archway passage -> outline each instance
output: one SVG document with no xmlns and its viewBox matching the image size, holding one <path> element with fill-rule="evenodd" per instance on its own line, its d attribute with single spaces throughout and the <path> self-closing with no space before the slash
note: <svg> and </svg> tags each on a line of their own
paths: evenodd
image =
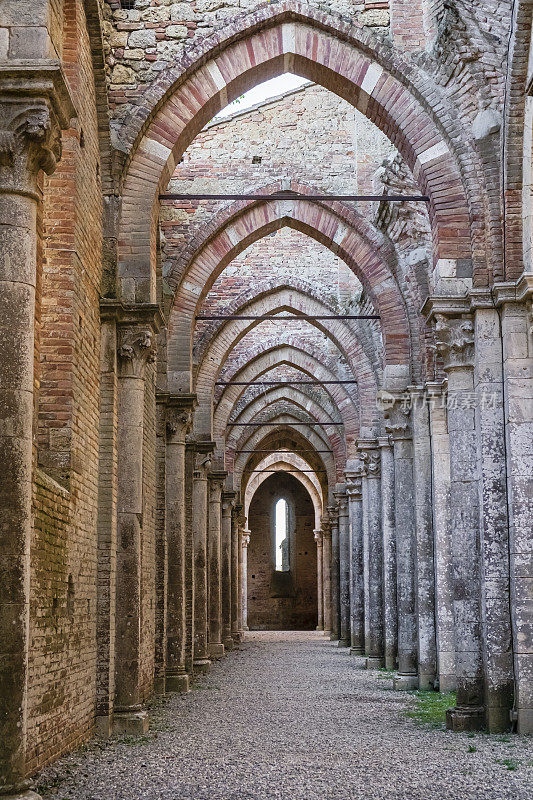
<svg viewBox="0 0 533 800">
<path fill-rule="evenodd" d="M 249 505 L 248 524 L 251 534 L 248 549 L 248 626 L 250 630 L 315 630 L 317 623 L 318 606 L 317 599 L 317 554 L 313 531 L 315 523 L 315 512 L 309 494 L 299 481 L 290 474 L 273 474 L 261 483 Z"/>
</svg>

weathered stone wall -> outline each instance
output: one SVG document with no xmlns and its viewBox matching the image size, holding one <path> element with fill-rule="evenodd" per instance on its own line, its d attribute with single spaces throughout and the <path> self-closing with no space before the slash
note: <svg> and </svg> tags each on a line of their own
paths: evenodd
<svg viewBox="0 0 533 800">
<path fill-rule="evenodd" d="M 248 624 L 251 629 L 312 629 L 316 628 L 317 610 L 316 546 L 314 539 L 314 510 L 308 493 L 294 477 L 273 475 L 265 480 L 256 492 L 249 509 L 248 524 L 251 534 L 248 552 Z M 290 564 L 291 588 L 287 590 L 283 579 L 288 573 L 281 573 L 283 577 L 279 581 L 279 573 L 275 573 L 274 505 L 281 496 L 287 499 L 293 519 L 289 522 L 291 559 Z"/>
</svg>

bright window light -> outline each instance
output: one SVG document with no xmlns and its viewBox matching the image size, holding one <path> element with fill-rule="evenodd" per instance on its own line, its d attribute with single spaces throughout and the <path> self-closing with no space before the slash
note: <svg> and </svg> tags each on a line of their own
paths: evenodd
<svg viewBox="0 0 533 800">
<path fill-rule="evenodd" d="M 266 81 L 251 89 L 239 98 L 235 100 L 224 108 L 215 116 L 215 120 L 230 116 L 235 113 L 245 110 L 255 105 L 282 94 L 310 83 L 307 79 L 289 73 L 284 74 L 270 80 Z"/>
<path fill-rule="evenodd" d="M 275 532 L 276 554 L 276 571 L 284 572 L 289 570 L 289 549 L 288 526 L 288 513 L 287 502 L 283 499 L 279 499 L 276 504 L 275 509 Z"/>
</svg>

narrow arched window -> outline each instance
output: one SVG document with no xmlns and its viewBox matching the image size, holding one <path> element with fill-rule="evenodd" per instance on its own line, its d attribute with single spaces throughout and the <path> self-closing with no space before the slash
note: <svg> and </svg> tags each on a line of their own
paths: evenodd
<svg viewBox="0 0 533 800">
<path fill-rule="evenodd" d="M 289 537 L 288 534 L 288 506 L 286 500 L 281 498 L 276 502 L 275 509 L 275 557 L 276 571 L 283 572 L 288 572 L 290 568 Z"/>
</svg>

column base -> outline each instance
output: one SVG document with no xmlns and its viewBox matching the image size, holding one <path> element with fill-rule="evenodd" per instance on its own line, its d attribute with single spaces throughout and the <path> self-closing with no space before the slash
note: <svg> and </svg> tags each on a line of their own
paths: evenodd
<svg viewBox="0 0 533 800">
<path fill-rule="evenodd" d="M 329 639 L 330 637 L 330 641 L 337 641 L 339 640 L 339 636 L 337 633 L 331 632 L 330 631 Z"/>
<path fill-rule="evenodd" d="M 96 716 L 95 721 L 95 732 L 97 736 L 104 738 L 108 738 L 112 735 L 113 729 L 113 718 L 111 714 L 105 714 Z"/>
<path fill-rule="evenodd" d="M 340 639 L 338 642 L 338 647 L 341 648 L 349 648 L 350 646 L 350 640 L 348 639 Z"/>
<path fill-rule="evenodd" d="M 330 630 L 325 628 L 323 631 L 324 637 L 329 639 L 331 635 L 331 631 Z"/>
<path fill-rule="evenodd" d="M 315 629 L 317 631 L 324 631 L 323 626 L 317 625 Z"/>
<path fill-rule="evenodd" d="M 250 630 L 248 626 L 244 626 L 243 629 L 244 632 L 248 632 Z"/>
<path fill-rule="evenodd" d="M 186 693 L 189 691 L 189 675 L 184 671 L 173 674 L 167 674 L 166 679 L 166 689 L 167 693 L 171 692 Z"/>
<path fill-rule="evenodd" d="M 403 674 L 399 673 L 393 680 L 393 689 L 400 691 L 406 691 L 416 689 L 418 688 L 418 674 Z"/>
<path fill-rule="evenodd" d="M 225 639 L 223 644 L 225 651 L 231 651 L 234 649 L 235 645 L 233 638 L 229 637 Z"/>
<path fill-rule="evenodd" d="M 364 655 L 364 649 L 361 647 L 354 646 L 350 647 L 350 655 L 352 656 L 363 657 Z"/>
<path fill-rule="evenodd" d="M 237 632 L 233 633 L 232 634 L 232 638 L 235 646 L 237 646 L 242 640 L 241 634 Z"/>
<path fill-rule="evenodd" d="M 518 708 L 516 713 L 517 717 L 517 733 L 521 735 L 533 735 L 533 708 Z"/>
<path fill-rule="evenodd" d="M 127 711 L 115 713 L 113 720 L 113 733 L 116 735 L 128 735 L 139 736 L 147 733 L 149 728 L 149 720 L 148 711 Z"/>
<path fill-rule="evenodd" d="M 435 683 L 436 677 L 434 673 L 429 674 L 427 673 L 419 673 L 418 680 L 418 689 L 426 691 L 435 689 Z"/>
<path fill-rule="evenodd" d="M 154 679 L 154 695 L 164 695 L 166 692 L 166 676 L 156 676 Z"/>
<path fill-rule="evenodd" d="M 446 711 L 446 728 L 455 732 L 478 731 L 484 728 L 485 719 L 484 708 L 479 706 L 467 707 L 457 706 Z"/>
<path fill-rule="evenodd" d="M 220 643 L 209 643 L 209 655 L 211 659 L 219 659 L 223 657 L 225 653 L 223 644 L 219 642 Z"/>
<path fill-rule="evenodd" d="M 366 670 L 375 670 L 384 667 L 385 661 L 383 657 L 367 657 L 366 662 Z"/>
<path fill-rule="evenodd" d="M 203 659 L 197 659 L 193 660 L 193 670 L 195 674 L 208 674 L 211 669 L 211 662 L 209 658 L 205 658 Z"/>
</svg>

